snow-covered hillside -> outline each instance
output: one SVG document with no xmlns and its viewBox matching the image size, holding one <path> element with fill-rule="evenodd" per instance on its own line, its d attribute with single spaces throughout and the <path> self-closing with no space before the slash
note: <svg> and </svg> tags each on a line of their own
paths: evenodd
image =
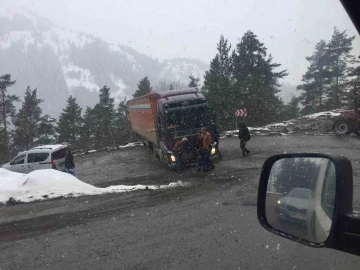
<svg viewBox="0 0 360 270">
<path fill-rule="evenodd" d="M 140 53 L 126 46 L 112 44 L 88 34 L 64 29 L 55 25 L 50 21 L 40 17 L 28 10 L 17 9 L 16 11 L 0 11 L 0 74 L 11 74 L 13 79 L 17 81 L 16 85 L 9 90 L 22 97 L 28 84 L 33 88 L 37 87 L 39 95 L 45 101 L 42 105 L 44 112 L 56 118 L 64 106 L 67 98 L 70 94 L 76 97 L 82 107 L 92 106 L 97 102 L 99 89 L 104 85 L 108 85 L 117 101 L 130 97 L 135 90 L 140 79 L 147 75 L 154 86 L 160 81 L 172 82 L 176 80 L 187 85 L 189 74 L 202 78 L 208 66 L 201 61 L 189 59 L 176 59 L 160 62 L 150 57 Z"/>
</svg>

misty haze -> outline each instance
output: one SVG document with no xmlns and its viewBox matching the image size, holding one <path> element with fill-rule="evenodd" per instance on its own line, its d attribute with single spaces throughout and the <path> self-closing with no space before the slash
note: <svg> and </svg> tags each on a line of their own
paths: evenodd
<svg viewBox="0 0 360 270">
<path fill-rule="evenodd" d="M 353 209 L 360 209 L 360 46 L 359 27 L 351 14 L 360 12 L 358 0 L 195 0 L 0 0 L 0 269 L 303 269 L 360 269 L 360 218 Z M 350 9 L 345 2 L 358 7 Z"/>
</svg>

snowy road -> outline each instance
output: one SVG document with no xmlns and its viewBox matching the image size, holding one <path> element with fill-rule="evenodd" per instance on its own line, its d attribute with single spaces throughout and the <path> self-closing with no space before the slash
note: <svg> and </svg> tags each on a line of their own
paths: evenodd
<svg viewBox="0 0 360 270">
<path fill-rule="evenodd" d="M 112 185 L 138 185 L 166 184 L 181 180 L 193 184 L 189 187 L 181 187 L 163 190 L 152 190 L 129 193 L 88 196 L 9 206 L 0 206 L 0 269 L 210 269 L 360 269 L 360 257 L 326 249 L 312 249 L 280 238 L 264 230 L 258 223 L 256 216 L 256 194 L 261 165 L 267 157 L 276 153 L 317 151 L 344 155 L 352 161 L 354 169 L 354 207 L 360 208 L 360 188 L 359 184 L 360 166 L 360 140 L 356 137 L 318 136 L 283 136 L 281 137 L 253 137 L 249 144 L 252 155 L 246 159 L 240 158 L 237 138 L 229 138 L 222 140 L 220 145 L 224 159 L 211 174 L 197 173 L 192 169 L 180 175 L 170 171 L 157 161 L 148 150 L 142 147 L 137 147 L 106 153 L 96 153 L 76 158 L 78 177 L 87 183 L 100 187 Z"/>
</svg>

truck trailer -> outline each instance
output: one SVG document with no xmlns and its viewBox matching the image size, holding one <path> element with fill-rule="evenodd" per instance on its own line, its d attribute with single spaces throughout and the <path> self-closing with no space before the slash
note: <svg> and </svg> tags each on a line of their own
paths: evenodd
<svg viewBox="0 0 360 270">
<path fill-rule="evenodd" d="M 206 127 L 212 136 L 213 146 L 211 153 L 212 159 L 217 159 L 219 155 L 219 134 L 215 120 L 215 115 L 213 111 L 209 106 L 204 96 L 196 88 L 173 90 L 149 94 L 132 99 L 127 102 L 127 107 L 129 112 L 132 128 L 135 133 L 142 137 L 145 143 L 154 151 L 154 155 L 172 168 L 175 166 L 175 157 L 172 153 L 172 149 L 177 141 L 185 137 L 189 140 L 188 149 L 186 149 L 186 160 L 182 160 L 187 164 L 195 165 L 196 155 L 196 151 L 195 147 L 196 139 L 199 134 L 202 127 Z"/>
</svg>

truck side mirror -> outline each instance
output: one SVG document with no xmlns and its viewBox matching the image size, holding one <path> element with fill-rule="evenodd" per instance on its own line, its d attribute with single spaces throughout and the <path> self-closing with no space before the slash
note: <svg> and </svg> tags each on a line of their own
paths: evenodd
<svg viewBox="0 0 360 270">
<path fill-rule="evenodd" d="M 351 162 L 346 157 L 311 153 L 299 153 L 297 154 L 285 154 L 273 156 L 266 160 L 262 169 L 258 190 L 257 214 L 260 224 L 269 231 L 282 237 L 313 247 L 327 247 L 354 254 L 360 255 L 358 245 L 360 238 L 360 218 L 353 213 L 352 206 L 353 183 Z"/>
</svg>

